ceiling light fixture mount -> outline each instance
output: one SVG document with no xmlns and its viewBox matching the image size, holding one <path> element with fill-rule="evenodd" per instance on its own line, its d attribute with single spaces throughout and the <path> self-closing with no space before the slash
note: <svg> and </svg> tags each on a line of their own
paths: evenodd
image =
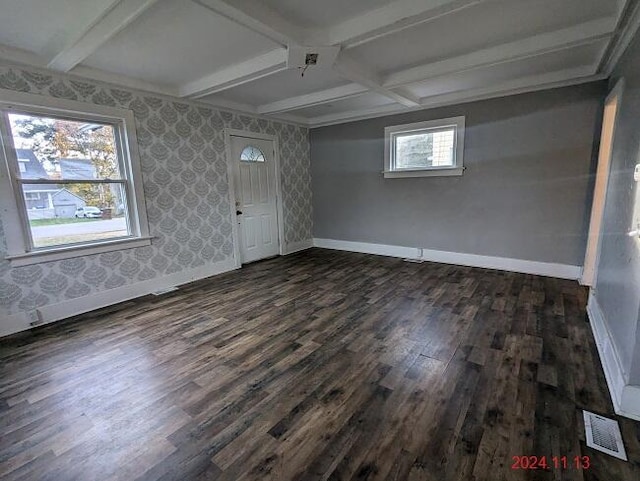
<svg viewBox="0 0 640 481">
<path fill-rule="evenodd" d="M 306 46 L 290 45 L 288 49 L 287 68 L 302 70 L 301 75 L 303 76 L 309 67 L 312 66 L 317 70 L 326 70 L 332 68 L 340 49 L 338 46 Z"/>
</svg>

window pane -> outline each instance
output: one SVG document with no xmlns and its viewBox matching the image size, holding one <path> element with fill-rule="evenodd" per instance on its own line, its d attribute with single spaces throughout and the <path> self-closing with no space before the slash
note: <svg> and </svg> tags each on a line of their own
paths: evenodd
<svg viewBox="0 0 640 481">
<path fill-rule="evenodd" d="M 241 153 L 240 160 L 248 162 L 264 162 L 265 158 L 262 152 L 258 147 L 252 146 L 246 146 Z"/>
<path fill-rule="evenodd" d="M 30 114 L 21 114 L 9 113 L 9 121 L 18 160 L 20 178 L 26 179 L 57 179 L 74 180 L 121 179 L 118 162 L 114 126 L 89 122 L 66 120 Z"/>
<path fill-rule="evenodd" d="M 405 134 L 399 134 L 394 137 L 395 145 L 395 169 L 415 169 L 444 166 L 454 166 L 454 154 L 453 150 L 455 141 L 455 129 L 451 129 L 429 132 L 425 132 Z"/>
<path fill-rule="evenodd" d="M 33 242 L 35 248 L 89 242 L 131 236 L 127 215 L 125 192 L 122 184 L 98 184 L 76 183 L 62 185 L 40 184 L 23 184 L 24 200 Z"/>
</svg>

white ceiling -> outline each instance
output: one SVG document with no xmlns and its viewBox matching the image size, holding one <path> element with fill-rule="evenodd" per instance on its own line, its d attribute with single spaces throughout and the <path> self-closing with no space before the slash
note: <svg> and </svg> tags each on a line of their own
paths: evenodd
<svg viewBox="0 0 640 481">
<path fill-rule="evenodd" d="M 87 66 L 166 85 L 179 85 L 209 74 L 215 66 L 229 66 L 265 53 L 279 47 L 279 45 L 248 29 L 240 27 L 234 22 L 190 1 L 162 0 L 153 5 L 118 35 L 108 40 L 82 63 Z"/>
<path fill-rule="evenodd" d="M 0 0 L 0 60 L 30 64 L 177 96 L 191 98 L 227 108 L 298 122 L 313 127 L 408 110 L 604 79 L 640 23 L 640 2 L 633 0 L 175 0 Z M 301 48 L 312 50 L 322 47 L 319 65 L 308 68 L 303 78 L 297 64 L 290 65 Z"/>
</svg>

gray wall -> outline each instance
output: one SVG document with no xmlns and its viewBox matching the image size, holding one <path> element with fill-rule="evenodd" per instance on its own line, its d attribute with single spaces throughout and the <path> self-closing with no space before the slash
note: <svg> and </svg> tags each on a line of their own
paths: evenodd
<svg viewBox="0 0 640 481">
<path fill-rule="evenodd" d="M 130 109 L 134 112 L 150 231 L 153 238 L 151 246 L 13 268 L 5 258 L 6 246 L 4 232 L 17 227 L 0 223 L 0 333 L 9 316 L 48 305 L 103 292 L 108 290 L 207 266 L 230 259 L 233 255 L 232 230 L 235 215 L 230 208 L 228 198 L 227 166 L 225 156 L 224 129 L 231 128 L 273 134 L 279 139 L 281 157 L 285 242 L 294 243 L 311 238 L 311 203 L 308 132 L 306 128 L 216 109 L 203 104 L 131 90 L 67 75 L 0 65 L 0 88 Z"/>
<path fill-rule="evenodd" d="M 599 127 L 605 83 L 585 85 L 403 114 L 310 130 L 314 237 L 396 245 L 582 266 L 591 200 L 594 141 L 594 134 Z M 462 177 L 446 177 L 383 179 L 383 133 L 386 126 L 454 116 L 466 115 L 464 164 L 467 169 Z"/>
<path fill-rule="evenodd" d="M 640 247 L 636 239 L 629 238 L 626 234 L 631 229 L 635 193 L 637 186 L 633 179 L 633 170 L 636 163 L 640 162 L 639 152 L 640 146 L 640 36 L 638 34 L 616 68 L 610 82 L 611 89 L 616 84 L 619 78 L 624 77 L 625 87 L 622 94 L 613 146 L 612 161 L 603 221 L 603 234 L 595 290 L 595 295 L 600 306 L 629 384 L 640 385 L 640 347 L 638 319 L 640 306 Z"/>
</svg>

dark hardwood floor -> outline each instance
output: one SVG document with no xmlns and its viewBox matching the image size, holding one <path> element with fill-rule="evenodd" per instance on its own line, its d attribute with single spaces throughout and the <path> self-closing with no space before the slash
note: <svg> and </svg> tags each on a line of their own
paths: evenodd
<svg viewBox="0 0 640 481">
<path fill-rule="evenodd" d="M 390 258 L 314 249 L 298 254 L 245 266 L 242 270 L 194 283 L 161 297 L 148 297 L 0 340 L 0 478 L 10 480 L 339 480 L 640 480 L 640 423 L 619 418 L 630 462 L 622 462 L 585 446 L 581 408 L 610 416 L 614 414 L 585 312 L 586 290 L 571 281 L 430 263 L 416 264 Z M 514 455 L 546 456 L 552 468 L 552 456 L 568 457 L 568 469 L 512 470 Z M 591 457 L 589 469 L 574 469 L 573 460 L 577 455 Z"/>
</svg>

